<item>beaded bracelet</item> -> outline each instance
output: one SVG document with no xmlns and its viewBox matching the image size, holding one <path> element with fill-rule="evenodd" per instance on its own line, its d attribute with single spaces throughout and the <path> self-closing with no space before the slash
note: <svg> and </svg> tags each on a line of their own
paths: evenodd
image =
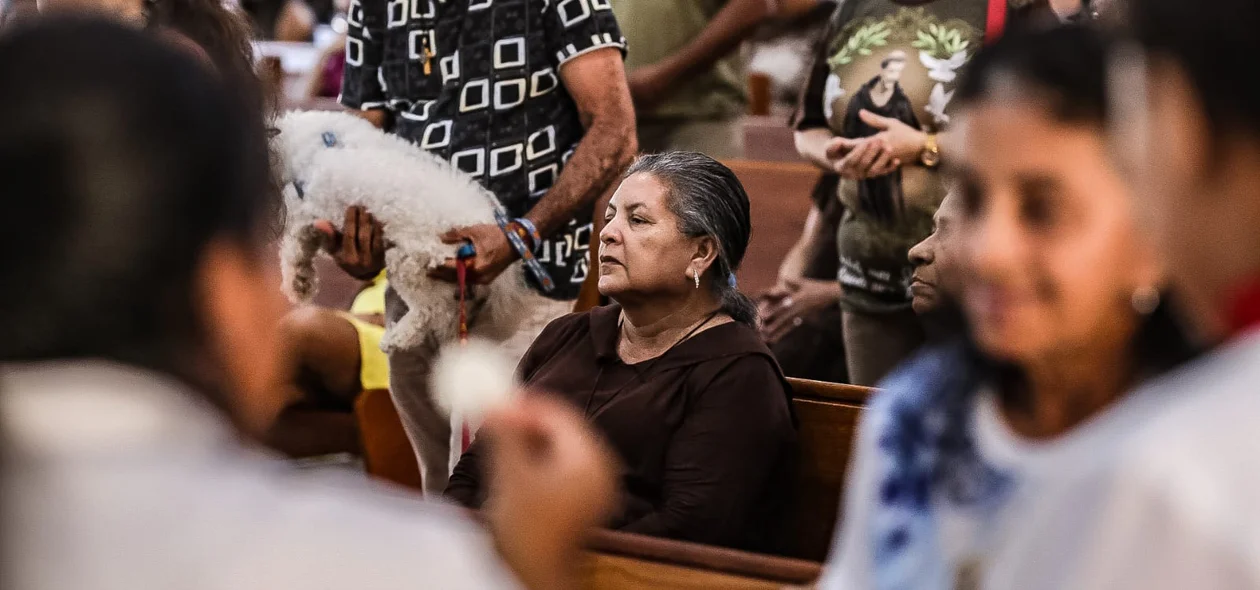
<svg viewBox="0 0 1260 590">
<path fill-rule="evenodd" d="M 507 230 L 513 232 L 524 241 L 531 252 L 537 252 L 541 240 L 535 238 L 523 224 L 519 223 L 519 220 L 512 220 L 507 223 Z"/>
<path fill-rule="evenodd" d="M 522 217 L 514 220 L 514 223 L 518 224 L 528 232 L 533 244 L 533 249 L 535 252 L 541 247 L 542 241 L 542 237 L 535 224 L 527 218 Z"/>
<path fill-rule="evenodd" d="M 495 210 L 495 216 L 496 222 L 514 249 L 523 261 L 526 267 L 538 282 L 544 293 L 551 293 L 555 288 L 555 284 L 550 275 L 534 255 L 533 250 L 527 245 L 523 236 L 509 226 L 513 223 L 523 226 L 518 220 L 510 220 L 502 210 Z M 541 244 L 541 239 L 534 244 Z"/>
</svg>

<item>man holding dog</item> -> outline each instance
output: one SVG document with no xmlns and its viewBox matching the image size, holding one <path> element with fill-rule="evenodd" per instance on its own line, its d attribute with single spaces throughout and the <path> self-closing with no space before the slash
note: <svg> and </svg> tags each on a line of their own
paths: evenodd
<svg viewBox="0 0 1260 590">
<path fill-rule="evenodd" d="M 449 243 L 472 242 L 476 255 L 469 267 L 469 281 L 486 284 L 524 255 L 535 259 L 526 276 L 541 298 L 519 334 L 506 344 L 514 354 L 522 354 L 542 328 L 553 319 L 570 312 L 587 274 L 594 204 L 612 185 L 637 152 L 633 107 L 622 62 L 626 45 L 606 0 L 352 0 L 348 16 L 347 62 L 340 102 L 376 124 L 453 163 L 495 193 L 505 209 L 504 223 L 451 228 L 442 238 Z M 451 462 L 461 450 L 447 419 L 434 407 L 426 386 L 430 360 L 436 351 L 425 349 L 390 355 L 391 393 L 420 462 L 426 492 L 440 493 L 446 486 Z M 338 229 L 331 220 L 324 229 L 332 238 L 330 251 L 341 267 L 356 278 L 371 279 L 385 266 L 381 225 L 365 210 L 351 207 Z M 406 313 L 405 305 L 394 292 L 386 293 L 386 321 L 390 322 Z M 449 260 L 430 275 L 453 283 L 456 279 L 455 260 Z"/>
</svg>

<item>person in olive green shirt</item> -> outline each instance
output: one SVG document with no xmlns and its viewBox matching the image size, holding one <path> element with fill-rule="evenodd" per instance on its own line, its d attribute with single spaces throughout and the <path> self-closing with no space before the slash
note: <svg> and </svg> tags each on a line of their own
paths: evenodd
<svg viewBox="0 0 1260 590">
<path fill-rule="evenodd" d="M 743 155 L 743 131 L 738 117 L 746 111 L 747 85 L 743 57 L 738 50 L 741 43 L 763 22 L 769 18 L 796 14 L 813 7 L 818 0 L 610 0 L 629 49 L 626 65 L 631 93 L 636 105 L 640 148 L 647 153 L 675 150 L 699 151 L 715 158 L 737 158 Z"/>
</svg>

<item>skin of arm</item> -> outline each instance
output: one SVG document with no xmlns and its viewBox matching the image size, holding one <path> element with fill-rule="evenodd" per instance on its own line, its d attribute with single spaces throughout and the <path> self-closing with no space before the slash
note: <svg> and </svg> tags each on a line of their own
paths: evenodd
<svg viewBox="0 0 1260 590">
<path fill-rule="evenodd" d="M 535 205 L 526 216 L 545 237 L 565 226 L 577 210 L 598 200 L 619 177 L 633 159 L 638 150 L 634 110 L 619 49 L 608 46 L 577 57 L 561 65 L 560 79 L 576 104 L 585 132 L 573 155 L 561 172 L 555 184 Z"/>
<path fill-rule="evenodd" d="M 835 164 L 827 153 L 827 148 L 836 136 L 826 127 L 817 127 L 794 132 L 794 144 L 799 155 L 824 170 L 832 172 L 836 171 Z"/>
<path fill-rule="evenodd" d="M 775 343 L 794 328 L 794 319 L 814 312 L 838 300 L 843 292 L 837 280 L 804 279 L 804 270 L 808 260 L 812 260 L 827 244 L 823 215 L 816 205 L 809 212 L 802 234 L 787 254 L 779 270 L 777 283 L 759 299 L 759 314 L 762 320 L 761 333 L 766 342 Z"/>
<path fill-rule="evenodd" d="M 781 282 L 786 280 L 802 278 L 806 262 L 816 256 L 820 249 L 824 236 L 822 230 L 822 212 L 814 205 L 808 213 L 802 233 L 786 255 L 778 273 L 778 280 Z"/>
</svg>

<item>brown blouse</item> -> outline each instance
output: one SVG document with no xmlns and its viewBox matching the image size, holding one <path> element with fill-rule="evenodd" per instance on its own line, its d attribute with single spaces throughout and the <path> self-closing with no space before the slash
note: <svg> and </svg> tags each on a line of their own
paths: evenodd
<svg viewBox="0 0 1260 590">
<path fill-rule="evenodd" d="M 774 550 L 768 534 L 787 497 L 796 439 L 789 388 L 774 358 L 751 327 L 732 322 L 702 331 L 661 356 L 632 366 L 622 362 L 617 354 L 619 306 L 611 305 L 557 319 L 544 330 L 519 364 L 521 379 L 532 390 L 555 393 L 577 406 L 596 425 L 623 461 L 623 505 L 609 526 L 625 531 L 752 550 Z M 479 442 L 474 442 L 455 468 L 445 495 L 465 506 L 478 509 L 484 499 Z"/>
</svg>

